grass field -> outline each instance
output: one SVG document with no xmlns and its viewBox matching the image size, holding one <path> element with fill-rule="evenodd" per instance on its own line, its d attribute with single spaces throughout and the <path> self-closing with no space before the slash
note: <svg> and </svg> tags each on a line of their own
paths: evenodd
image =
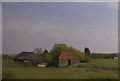
<svg viewBox="0 0 120 81">
<path fill-rule="evenodd" d="M 117 69 L 113 69 L 111 68 L 116 68 L 118 67 L 118 63 L 117 61 L 119 60 L 109 59 L 92 59 L 90 63 L 86 65 L 90 66 L 89 67 L 81 68 L 76 67 L 60 68 L 46 68 L 30 67 L 26 67 L 18 64 L 15 68 L 15 66 L 14 61 L 9 59 L 5 60 L 3 60 L 3 78 L 20 79 L 118 79 L 118 73 Z"/>
<path fill-rule="evenodd" d="M 90 66 L 92 67 L 101 68 L 105 68 L 112 69 L 110 68 L 114 69 L 112 68 L 118 68 L 118 60 L 112 59 L 92 59 L 90 62 Z"/>
</svg>

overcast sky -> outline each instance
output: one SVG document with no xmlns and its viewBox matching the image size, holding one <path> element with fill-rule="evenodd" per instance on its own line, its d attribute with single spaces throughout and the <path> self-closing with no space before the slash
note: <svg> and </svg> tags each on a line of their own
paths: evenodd
<svg viewBox="0 0 120 81">
<path fill-rule="evenodd" d="M 21 2 L 15 3 L 10 2 L 12 3 L 7 2 L 2 4 L 2 17 L 3 37 L 3 53 L 18 53 L 22 51 L 33 51 L 35 47 L 36 49 L 37 47 L 41 48 L 51 50 L 55 43 L 65 43 L 70 46 L 72 46 L 77 49 L 83 51 L 85 47 L 86 47 L 90 48 L 91 52 L 118 52 L 118 3 L 116 2 L 72 2 L 74 3 L 66 2 L 47 2 L 29 3 L 31 2 L 23 3 L 19 3 Z"/>
<path fill-rule="evenodd" d="M 2 53 L 2 3 L 0 1 L 0 56 Z"/>
</svg>

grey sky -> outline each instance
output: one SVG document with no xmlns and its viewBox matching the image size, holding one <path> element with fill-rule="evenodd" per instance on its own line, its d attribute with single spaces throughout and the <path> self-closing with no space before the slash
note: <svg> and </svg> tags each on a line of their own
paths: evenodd
<svg viewBox="0 0 120 81">
<path fill-rule="evenodd" d="M 117 2 L 85 2 L 70 3 L 66 2 L 60 3 L 50 2 L 52 3 L 45 2 L 47 3 L 40 2 L 36 3 L 3 3 L 2 6 L 2 13 L 3 21 L 2 19 L 3 29 L 3 53 L 18 53 L 24 50 L 25 51 L 33 51 L 34 48 L 39 47 L 45 49 L 51 50 L 55 43 L 66 43 L 66 44 L 74 47 L 82 51 L 83 51 L 85 47 L 89 47 L 92 52 L 117 52 L 118 46 L 118 22 L 117 18 L 118 18 Z"/>
</svg>

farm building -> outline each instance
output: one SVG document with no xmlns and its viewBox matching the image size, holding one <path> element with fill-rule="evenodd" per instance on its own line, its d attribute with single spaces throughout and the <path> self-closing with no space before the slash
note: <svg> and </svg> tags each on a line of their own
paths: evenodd
<svg viewBox="0 0 120 81">
<path fill-rule="evenodd" d="M 59 58 L 59 67 L 63 67 L 72 66 L 79 66 L 79 61 L 80 59 L 76 56 L 68 52 L 61 52 Z"/>
<path fill-rule="evenodd" d="M 32 64 L 36 64 L 40 63 L 41 60 L 39 58 L 35 53 L 31 52 L 22 52 L 18 54 L 15 58 L 16 61 L 20 61 L 26 63 Z"/>
</svg>

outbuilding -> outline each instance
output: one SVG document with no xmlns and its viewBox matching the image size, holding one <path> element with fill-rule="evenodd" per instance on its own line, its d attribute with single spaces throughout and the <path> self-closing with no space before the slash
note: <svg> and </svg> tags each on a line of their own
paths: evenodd
<svg viewBox="0 0 120 81">
<path fill-rule="evenodd" d="M 19 61 L 24 63 L 33 64 L 39 64 L 41 60 L 39 58 L 35 53 L 31 52 L 24 52 L 24 51 L 20 53 L 15 57 L 16 62 L 17 61 Z"/>
<path fill-rule="evenodd" d="M 79 57 L 78 57 L 73 54 L 69 52 L 61 52 L 59 58 L 59 67 L 63 67 L 72 66 L 79 66 L 80 61 Z"/>
</svg>

